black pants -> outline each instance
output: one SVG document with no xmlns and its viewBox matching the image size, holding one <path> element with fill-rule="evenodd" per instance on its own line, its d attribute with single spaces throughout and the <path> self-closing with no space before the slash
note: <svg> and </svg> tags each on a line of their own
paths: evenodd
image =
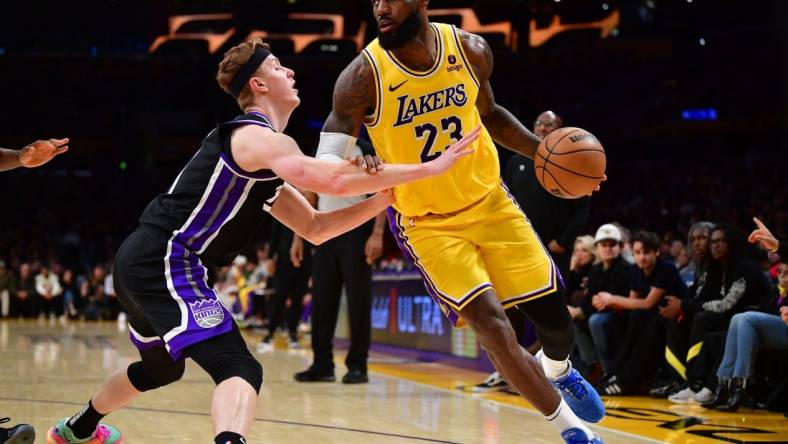
<svg viewBox="0 0 788 444">
<path fill-rule="evenodd" d="M 692 365 L 687 368 L 687 381 L 690 388 L 695 392 L 699 391 L 704 387 L 715 390 L 718 379 L 716 373 L 722 361 L 727 333 L 726 331 L 715 331 L 704 335 L 702 348 L 696 357 L 692 361 Z"/>
<path fill-rule="evenodd" d="M 626 335 L 623 343 L 617 353 L 613 372 L 617 377 L 621 384 L 628 391 L 637 392 L 647 388 L 657 369 L 663 361 L 667 320 L 658 315 L 654 310 L 634 310 L 629 313 L 629 321 Z"/>
<path fill-rule="evenodd" d="M 312 348 L 314 355 L 313 368 L 322 371 L 333 371 L 334 365 L 333 361 L 332 342 L 336 326 L 343 284 L 346 290 L 350 331 L 350 346 L 345 363 L 348 368 L 366 372 L 371 333 L 371 267 L 366 263 L 365 244 L 371 233 L 372 221 L 366 224 L 316 247 L 313 264 L 313 271 Z"/>
<path fill-rule="evenodd" d="M 53 314 L 57 316 L 62 315 L 63 311 L 63 303 L 62 296 L 55 296 L 51 298 L 40 296 L 39 301 L 39 305 L 37 310 L 39 315 L 42 313 L 46 315 Z"/>
<path fill-rule="evenodd" d="M 691 317 L 685 318 L 682 322 L 670 321 L 668 325 L 666 342 L 668 361 L 675 374 L 683 379 L 688 379 L 688 375 L 693 373 L 692 367 L 698 354 L 702 350 L 704 337 L 708 333 L 727 330 L 732 315 L 705 311 L 701 311 Z"/>
<path fill-rule="evenodd" d="M 39 296 L 36 294 L 30 294 L 24 299 L 19 298 L 12 294 L 11 297 L 10 310 L 11 316 L 18 316 L 28 318 L 36 317 L 38 313 L 39 301 L 38 303 Z"/>
<path fill-rule="evenodd" d="M 300 267 L 296 268 L 289 260 L 277 260 L 276 271 L 273 279 L 274 287 L 274 292 L 270 300 L 268 313 L 269 319 L 269 337 L 273 336 L 278 328 L 283 322 L 283 316 L 287 299 L 292 300 L 287 322 L 288 331 L 291 339 L 296 339 L 297 329 L 301 314 L 303 297 L 307 290 L 309 277 L 311 269 L 311 256 L 309 251 L 305 251 L 304 258 Z"/>
</svg>

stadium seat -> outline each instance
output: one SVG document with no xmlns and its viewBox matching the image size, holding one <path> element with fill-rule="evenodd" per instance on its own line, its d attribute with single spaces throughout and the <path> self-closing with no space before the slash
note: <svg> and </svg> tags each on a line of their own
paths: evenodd
<svg viewBox="0 0 788 444">
<path fill-rule="evenodd" d="M 159 47 L 166 42 L 179 40 L 188 41 L 204 41 L 210 54 L 216 53 L 235 32 L 235 28 L 231 27 L 232 14 L 194 14 L 192 15 L 181 15 L 170 17 L 169 24 L 169 35 L 157 37 L 151 45 L 148 51 L 150 53 L 157 53 Z M 182 48 L 189 47 L 189 44 L 175 44 L 174 48 Z"/>
<path fill-rule="evenodd" d="M 620 20 L 620 13 L 618 9 L 614 9 L 606 18 L 598 21 L 582 23 L 563 24 L 559 15 L 555 15 L 550 25 L 546 28 L 537 28 L 536 19 L 531 19 L 529 26 L 529 45 L 532 47 L 537 47 L 542 45 L 557 34 L 572 30 L 599 29 L 599 36 L 606 39 L 619 24 Z"/>
<path fill-rule="evenodd" d="M 506 21 L 487 24 L 481 24 L 475 12 L 470 8 L 452 8 L 450 9 L 432 9 L 427 11 L 430 18 L 443 18 L 446 23 L 453 24 L 468 32 L 479 34 L 488 34 L 497 33 L 502 34 L 505 46 L 517 51 L 517 34 L 510 21 Z M 456 22 L 459 17 L 459 23 Z"/>
<path fill-rule="evenodd" d="M 158 56 L 205 56 L 210 54 L 209 49 L 209 44 L 206 40 L 194 39 L 170 39 L 159 44 L 151 54 Z"/>
</svg>

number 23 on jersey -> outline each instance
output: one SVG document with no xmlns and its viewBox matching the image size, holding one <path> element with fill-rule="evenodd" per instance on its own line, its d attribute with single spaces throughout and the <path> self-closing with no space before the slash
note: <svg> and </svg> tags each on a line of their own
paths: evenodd
<svg viewBox="0 0 788 444">
<path fill-rule="evenodd" d="M 462 130 L 462 121 L 456 116 L 450 116 L 440 119 L 440 130 L 433 123 L 429 122 L 418 125 L 414 127 L 416 140 L 423 141 L 423 147 L 420 156 L 422 162 L 427 162 L 436 159 L 444 151 L 452 145 L 462 139 L 463 135 Z M 442 147 L 435 147 L 439 131 L 444 134 L 448 134 L 449 138 L 449 143 Z"/>
</svg>

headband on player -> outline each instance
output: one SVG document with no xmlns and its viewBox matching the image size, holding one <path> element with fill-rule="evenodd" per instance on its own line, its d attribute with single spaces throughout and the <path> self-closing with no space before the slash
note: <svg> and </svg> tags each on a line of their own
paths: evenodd
<svg viewBox="0 0 788 444">
<path fill-rule="evenodd" d="M 253 53 L 249 59 L 238 71 L 230 83 L 229 88 L 229 92 L 233 97 L 237 99 L 245 85 L 257 69 L 271 53 L 270 51 L 261 47 L 256 47 Z"/>
</svg>

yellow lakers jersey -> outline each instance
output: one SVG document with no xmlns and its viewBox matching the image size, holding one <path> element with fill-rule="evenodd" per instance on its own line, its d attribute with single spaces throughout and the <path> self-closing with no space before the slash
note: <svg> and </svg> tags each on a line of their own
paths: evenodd
<svg viewBox="0 0 788 444">
<path fill-rule="evenodd" d="M 362 52 L 372 67 L 376 84 L 376 105 L 374 113 L 365 124 L 378 156 L 385 162 L 402 164 L 426 162 L 436 158 L 452 144 L 482 123 L 475 105 L 479 89 L 479 83 L 463 49 L 457 30 L 451 25 L 430 23 L 436 37 L 437 55 L 434 65 L 426 71 L 414 71 L 398 61 L 393 53 L 382 48 L 376 38 Z M 440 176 L 399 186 L 394 189 L 396 211 L 406 216 L 420 216 L 428 213 L 443 214 L 454 212 L 470 205 L 487 195 L 500 181 L 499 162 L 495 146 L 488 132 L 484 129 L 475 143 L 475 151 L 462 159 L 448 172 Z"/>
</svg>

